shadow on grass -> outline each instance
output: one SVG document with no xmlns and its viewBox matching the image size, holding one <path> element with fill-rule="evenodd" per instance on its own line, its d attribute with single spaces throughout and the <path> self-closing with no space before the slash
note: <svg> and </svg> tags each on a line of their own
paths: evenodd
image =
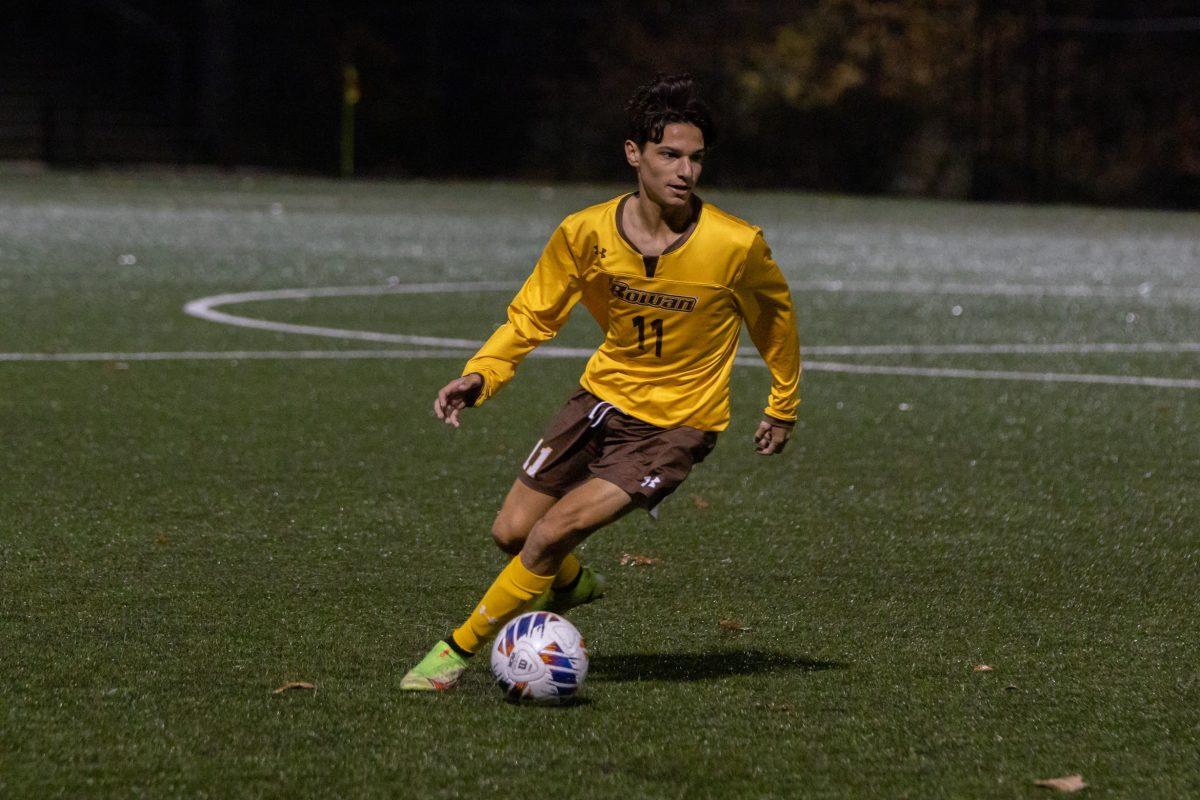
<svg viewBox="0 0 1200 800">
<path fill-rule="evenodd" d="M 514 708 L 527 709 L 533 709 L 539 711 L 549 711 L 582 708 L 591 705 L 593 701 L 589 697 L 576 695 L 557 702 L 547 702 L 543 703 L 524 701 L 505 700 L 506 704 Z"/>
<path fill-rule="evenodd" d="M 590 659 L 589 680 L 618 682 L 639 681 L 668 681 L 685 682 L 777 671 L 820 671 L 843 668 L 845 664 L 834 661 L 821 661 L 769 651 L 749 649 L 745 650 L 723 650 L 700 653 L 644 653 L 596 655 Z"/>
</svg>

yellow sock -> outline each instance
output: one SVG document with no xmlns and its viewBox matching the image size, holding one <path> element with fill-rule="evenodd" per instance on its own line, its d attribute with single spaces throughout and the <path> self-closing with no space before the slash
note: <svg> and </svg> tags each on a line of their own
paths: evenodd
<svg viewBox="0 0 1200 800">
<path fill-rule="evenodd" d="M 476 653 L 483 647 L 487 640 L 494 636 L 506 622 L 518 615 L 533 599 L 549 588 L 554 579 L 553 575 L 542 576 L 529 571 L 521 562 L 519 557 L 514 557 L 502 571 L 484 595 L 480 603 L 464 623 L 453 632 L 454 643 L 468 653 Z"/>
<path fill-rule="evenodd" d="M 578 558 L 573 553 L 567 555 L 553 579 L 552 587 L 556 589 L 561 589 L 571 584 L 578 576 L 582 568 L 582 566 Z"/>
</svg>

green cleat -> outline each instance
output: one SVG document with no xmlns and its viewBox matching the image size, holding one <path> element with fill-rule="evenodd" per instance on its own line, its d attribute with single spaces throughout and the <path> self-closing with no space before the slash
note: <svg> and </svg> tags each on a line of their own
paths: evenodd
<svg viewBox="0 0 1200 800">
<path fill-rule="evenodd" d="M 444 641 L 439 641 L 423 659 L 402 678 L 400 685 L 401 691 L 445 691 L 453 688 L 459 684 L 462 675 L 469 663 Z"/>
<path fill-rule="evenodd" d="M 546 611 L 562 614 L 573 608 L 590 603 L 603 597 L 605 593 L 607 581 L 602 575 L 594 572 L 587 566 L 583 566 L 580 574 L 573 587 L 561 590 L 549 589 L 535 599 L 529 609 L 531 611 Z"/>
</svg>

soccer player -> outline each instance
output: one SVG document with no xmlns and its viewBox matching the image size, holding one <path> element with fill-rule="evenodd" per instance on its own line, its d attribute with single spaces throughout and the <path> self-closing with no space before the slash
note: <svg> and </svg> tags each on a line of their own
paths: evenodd
<svg viewBox="0 0 1200 800">
<path fill-rule="evenodd" d="M 711 451 L 730 418 L 729 383 L 742 324 L 772 373 L 770 396 L 753 441 L 759 454 L 782 453 L 795 422 L 801 364 L 789 289 L 759 229 L 701 200 L 694 193 L 713 134 L 712 120 L 689 75 L 660 76 L 637 90 L 627 106 L 631 127 L 624 154 L 637 176 L 637 190 L 568 216 L 553 233 L 530 277 L 509 305 L 507 320 L 435 399 L 434 413 L 457 429 L 463 409 L 478 406 L 501 390 L 530 351 L 555 336 L 576 303 L 582 303 L 602 328 L 604 341 L 588 362 L 578 387 L 524 461 L 492 527 L 495 544 L 512 557 L 465 621 L 426 655 L 401 681 L 402 690 L 443 691 L 457 685 L 470 660 L 511 618 L 531 608 L 563 612 L 603 596 L 604 578 L 582 564 L 572 551 L 592 533 L 639 506 L 652 512 Z"/>
</svg>

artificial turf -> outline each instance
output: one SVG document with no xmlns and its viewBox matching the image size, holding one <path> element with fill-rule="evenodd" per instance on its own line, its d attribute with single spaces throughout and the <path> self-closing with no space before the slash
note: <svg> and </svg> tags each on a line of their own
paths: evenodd
<svg viewBox="0 0 1200 800">
<path fill-rule="evenodd" d="M 588 639 L 593 660 L 582 703 L 560 710 L 506 705 L 480 663 L 456 694 L 411 697 L 395 691 L 402 672 L 467 611 L 502 563 L 487 534 L 493 513 L 542 426 L 573 388 L 581 360 L 531 358 L 512 385 L 454 432 L 432 419 L 430 400 L 464 359 L 0 362 L 0 796 L 435 797 L 457 796 L 931 798 L 1044 796 L 1033 780 L 1082 772 L 1091 797 L 1200 797 L 1199 410 L 1195 388 L 807 372 L 801 422 L 784 457 L 758 458 L 749 441 L 766 393 L 766 371 L 751 365 L 734 370 L 735 423 L 655 522 L 637 513 L 592 537 L 581 555 L 610 579 L 610 596 L 571 615 Z M 207 295 L 256 289 L 522 278 L 558 218 L 618 188 L 332 182 L 260 176 L 53 173 L 0 179 L 0 353 L 354 349 L 384 346 L 227 327 L 183 315 L 183 303 Z M 1194 341 L 1200 320 L 1200 227 L 1190 215 L 725 193 L 709 198 L 762 226 L 794 285 L 826 281 L 1095 287 L 1098 297 L 811 289 L 795 292 L 802 340 L 814 348 L 831 345 Z M 503 316 L 505 291 L 249 303 L 228 311 L 310 325 L 481 339 Z M 836 362 L 1195 379 L 1198 355 L 1190 352 L 830 356 Z M 574 318 L 560 343 L 594 345 L 594 324 Z M 311 681 L 316 691 L 272 692 L 288 680 Z M 623 565 L 625 553 L 655 558 L 651 565 Z"/>
</svg>

